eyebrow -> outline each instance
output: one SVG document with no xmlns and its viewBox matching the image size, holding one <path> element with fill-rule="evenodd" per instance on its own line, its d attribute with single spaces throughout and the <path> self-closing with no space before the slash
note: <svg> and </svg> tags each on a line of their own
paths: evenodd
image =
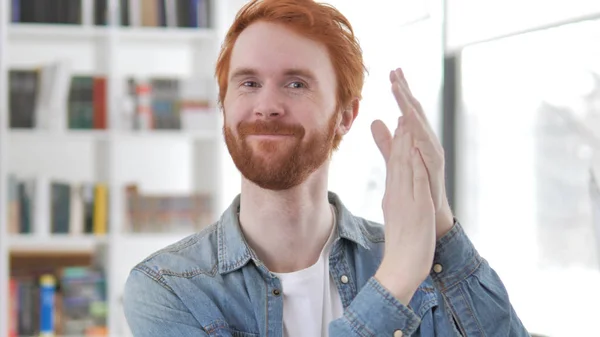
<svg viewBox="0 0 600 337">
<path fill-rule="evenodd" d="M 254 69 L 250 68 L 237 68 L 231 75 L 230 80 L 233 80 L 237 78 L 251 76 L 255 76 L 257 73 Z"/>
<path fill-rule="evenodd" d="M 305 69 L 295 68 L 291 68 L 284 71 L 284 76 L 286 77 L 295 76 L 302 77 L 310 81 L 317 82 L 316 77 L 312 71 Z M 239 68 L 234 71 L 231 76 L 229 80 L 234 80 L 241 77 L 253 76 L 257 76 L 258 73 L 259 72 L 252 68 L 248 68 L 244 67 L 245 68 Z"/>
</svg>

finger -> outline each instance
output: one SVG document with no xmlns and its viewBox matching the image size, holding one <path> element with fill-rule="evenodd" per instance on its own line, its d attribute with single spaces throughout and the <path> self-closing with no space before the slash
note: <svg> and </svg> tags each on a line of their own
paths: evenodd
<svg viewBox="0 0 600 337">
<path fill-rule="evenodd" d="M 431 133 L 430 133 L 428 128 L 416 114 L 412 114 L 414 115 L 405 116 L 404 125 L 405 123 L 405 128 L 411 132 L 416 140 L 424 141 L 428 141 L 431 137 Z"/>
<path fill-rule="evenodd" d="M 390 78 L 392 92 L 399 107 L 402 112 L 405 116 L 413 112 L 414 107 L 412 105 L 404 90 L 403 86 L 400 79 L 397 75 L 395 71 L 390 71 Z"/>
<path fill-rule="evenodd" d="M 412 108 L 408 110 L 414 112 L 405 116 L 406 121 L 404 122 L 407 129 L 411 131 L 415 138 L 423 143 L 420 149 L 425 157 L 425 164 L 430 168 L 433 166 L 438 167 L 437 162 L 439 162 L 440 151 L 443 151 L 437 137 L 427 119 L 420 105 L 411 94 L 401 69 L 398 69 L 391 73 L 389 77 L 393 77 L 395 82 L 401 83 L 400 88 L 404 97 L 412 97 L 412 100 L 408 98 L 409 104 Z"/>
<path fill-rule="evenodd" d="M 444 186 L 442 186 L 444 181 L 431 175 L 437 172 L 444 172 L 444 153 L 437 149 L 431 141 L 424 141 L 416 140 L 415 144 L 425 165 L 427 171 L 430 184 L 431 195 L 435 197 L 434 203 L 437 205 L 441 205 L 442 193 L 438 192 L 443 190 Z"/>
<path fill-rule="evenodd" d="M 419 106 L 420 108 L 420 103 L 416 99 L 413 94 L 408 83 L 404 74 L 401 68 L 399 68 L 394 71 L 394 76 L 396 80 L 405 91 L 408 98 L 411 104 L 415 105 L 415 107 Z"/>
<path fill-rule="evenodd" d="M 410 93 L 410 87 L 409 89 L 408 84 L 405 80 L 405 76 L 403 70 L 400 68 L 398 68 L 394 70 L 394 74 L 395 78 L 399 81 L 404 82 L 404 83 L 409 91 Z"/>
<path fill-rule="evenodd" d="M 430 144 L 429 149 L 421 148 L 428 153 L 430 158 L 436 153 L 429 151 L 435 149 L 438 142 L 437 137 L 433 131 L 423 111 L 419 102 L 412 96 L 402 70 L 399 68 L 394 71 L 390 72 L 390 79 L 393 84 L 393 91 L 397 101 L 401 109 L 405 115 L 405 119 L 404 123 L 406 127 L 414 135 L 415 139 L 426 142 L 428 140 Z"/>
<path fill-rule="evenodd" d="M 430 182 L 427 170 L 421 154 L 419 150 L 414 146 L 411 150 L 411 160 L 413 175 L 413 194 L 414 200 L 432 200 L 431 188 L 430 187 Z"/>
<path fill-rule="evenodd" d="M 404 116 L 409 116 L 415 113 L 414 108 L 410 102 L 408 98 L 404 92 L 404 90 L 401 85 L 399 81 L 393 81 L 391 86 L 394 97 L 401 111 Z"/>
<path fill-rule="evenodd" d="M 420 121 L 424 124 L 425 128 L 432 132 L 431 127 L 420 102 L 415 98 L 411 90 L 404 74 L 401 68 L 397 68 L 393 73 L 394 78 L 399 84 L 408 102 L 412 106 L 416 116 L 420 118 Z"/>
<path fill-rule="evenodd" d="M 375 120 L 371 125 L 371 129 L 373 137 L 377 146 L 381 153 L 386 163 L 388 162 L 390 154 L 392 143 L 393 138 L 391 133 L 385 124 L 380 120 Z"/>
<path fill-rule="evenodd" d="M 423 141 L 429 141 L 429 148 L 421 148 L 423 155 L 428 154 L 428 158 L 434 156 L 438 148 L 433 144 L 437 144 L 437 137 L 432 128 L 420 104 L 413 95 L 408 85 L 407 81 L 401 68 L 399 68 L 390 74 L 399 84 L 401 90 L 403 94 L 407 99 L 412 108 L 415 113 L 407 117 L 405 123 L 408 129 L 410 129 L 416 139 Z M 424 161 L 427 163 L 427 157 Z"/>
<path fill-rule="evenodd" d="M 405 128 L 413 134 L 415 139 L 415 144 L 419 149 L 428 170 L 436 172 L 438 170 L 443 169 L 444 161 L 444 151 L 436 135 L 417 118 L 414 115 L 409 118 L 407 117 L 405 121 Z"/>
<path fill-rule="evenodd" d="M 412 94 L 404 77 L 402 70 L 400 68 L 390 72 L 390 80 L 392 83 L 392 91 L 401 110 L 404 116 L 415 119 L 416 127 L 418 127 L 430 136 L 434 136 L 433 131 L 424 113 L 421 105 Z"/>
<path fill-rule="evenodd" d="M 443 149 L 438 148 L 434 143 L 428 140 L 415 139 L 415 145 L 419 150 L 425 164 L 428 169 L 431 170 L 442 169 L 444 165 L 443 161 L 444 157 Z"/>
<path fill-rule="evenodd" d="M 409 132 L 404 132 L 399 135 L 394 137 L 389 161 L 388 170 L 387 188 L 393 191 L 399 191 L 401 197 L 413 199 L 413 185 L 412 187 L 413 177 L 412 166 L 410 158 L 410 150 L 412 146 L 412 137 Z"/>
</svg>

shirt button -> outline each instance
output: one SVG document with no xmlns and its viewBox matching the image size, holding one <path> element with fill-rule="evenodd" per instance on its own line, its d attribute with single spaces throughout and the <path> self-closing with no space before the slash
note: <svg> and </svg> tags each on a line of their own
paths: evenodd
<svg viewBox="0 0 600 337">
<path fill-rule="evenodd" d="M 341 281 L 343 284 L 347 284 L 349 282 L 349 278 L 345 275 L 342 275 L 341 277 Z"/>
<path fill-rule="evenodd" d="M 275 289 L 272 291 L 273 295 L 278 296 L 280 295 L 280 291 L 279 289 Z"/>
<path fill-rule="evenodd" d="M 395 331 L 393 336 L 396 337 L 401 337 L 403 336 L 403 332 L 401 330 L 397 330 Z"/>
<path fill-rule="evenodd" d="M 443 269 L 442 265 L 440 264 L 435 264 L 433 267 L 433 271 L 436 273 L 441 273 Z"/>
</svg>

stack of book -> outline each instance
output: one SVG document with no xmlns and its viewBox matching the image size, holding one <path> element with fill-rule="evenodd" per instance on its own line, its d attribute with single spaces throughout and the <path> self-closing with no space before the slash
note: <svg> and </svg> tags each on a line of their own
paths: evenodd
<svg viewBox="0 0 600 337">
<path fill-rule="evenodd" d="M 107 129 L 108 122 L 107 99 L 107 79 L 104 75 L 73 74 L 68 61 L 59 60 L 35 69 L 10 69 L 9 74 L 9 119 L 11 128 L 56 130 L 75 129 Z M 217 125 L 213 83 L 210 79 L 193 78 L 153 77 L 148 78 L 128 77 L 123 82 L 123 91 L 119 98 L 118 111 L 115 115 L 114 127 L 119 130 L 207 130 L 214 130 Z"/>
</svg>

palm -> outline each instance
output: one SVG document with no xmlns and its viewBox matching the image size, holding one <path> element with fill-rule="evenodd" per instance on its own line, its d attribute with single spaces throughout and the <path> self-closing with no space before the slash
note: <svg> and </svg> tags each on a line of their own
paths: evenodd
<svg viewBox="0 0 600 337">
<path fill-rule="evenodd" d="M 444 150 L 432 129 L 419 102 L 413 96 L 401 70 L 399 69 L 390 73 L 390 79 L 394 96 L 402 113 L 398 123 L 412 134 L 411 142 L 419 149 L 427 170 L 429 180 L 431 197 L 433 201 L 435 213 L 444 215 L 444 221 L 437 221 L 438 234 L 447 231 L 447 218 L 450 213 L 445 189 L 444 168 L 445 163 L 444 156 Z M 377 120 L 372 123 L 372 135 L 387 164 L 389 161 L 394 137 L 382 121 Z"/>
</svg>

